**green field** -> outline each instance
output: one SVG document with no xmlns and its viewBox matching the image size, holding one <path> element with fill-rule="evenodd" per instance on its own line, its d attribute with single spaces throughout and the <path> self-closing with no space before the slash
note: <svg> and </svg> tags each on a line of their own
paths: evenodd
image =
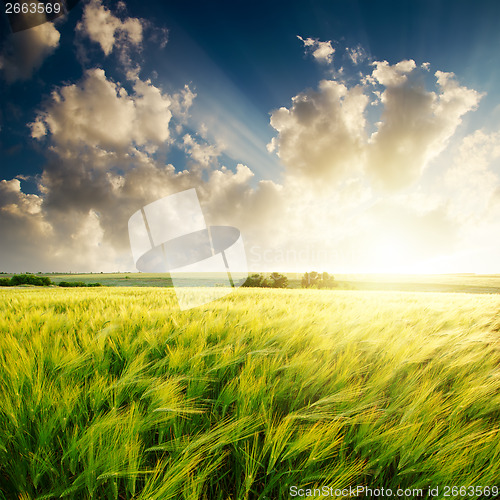
<svg viewBox="0 0 500 500">
<path fill-rule="evenodd" d="M 335 274 L 335 284 L 337 290 L 366 290 L 422 292 L 471 293 L 500 293 L 500 275 L 454 274 L 407 275 L 395 274 L 391 275 L 371 274 Z M 148 287 L 172 287 L 172 281 L 168 273 L 97 273 L 75 274 L 60 273 L 44 274 L 40 273 L 36 276 L 48 276 L 56 285 L 62 281 L 91 283 L 100 282 L 103 286 Z M 285 273 L 289 281 L 289 288 L 294 289 L 301 288 L 301 279 L 304 273 Z M 0 277 L 11 277 L 13 274 L 1 274 Z M 186 277 L 186 286 L 190 284 L 190 278 Z"/>
<path fill-rule="evenodd" d="M 0 499 L 200 499 L 215 500 L 288 499 L 292 488 L 349 487 L 392 488 L 394 498 L 398 488 L 422 489 L 426 499 L 428 486 L 500 486 L 500 295 L 449 293 L 417 293 L 345 290 L 298 290 L 242 289 L 208 305 L 180 312 L 172 288 L 102 288 L 90 289 L 0 289 Z M 476 490 L 466 498 L 495 497 Z M 465 498 L 459 495 L 442 496 L 438 498 Z"/>
</svg>

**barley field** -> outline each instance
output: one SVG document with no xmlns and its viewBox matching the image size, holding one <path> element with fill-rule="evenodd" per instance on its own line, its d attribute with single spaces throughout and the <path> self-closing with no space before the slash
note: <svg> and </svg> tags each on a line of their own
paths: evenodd
<svg viewBox="0 0 500 500">
<path fill-rule="evenodd" d="M 386 292 L 382 291 L 241 289 L 208 305 L 180 312 L 173 288 L 112 288 L 91 289 L 0 289 L 0 499 L 203 499 L 214 500 L 289 499 L 293 488 L 343 488 L 363 485 L 373 488 L 423 488 L 425 498 L 429 486 L 500 486 L 500 296 L 483 294 Z M 484 494 L 473 494 L 466 498 L 485 498 Z"/>
</svg>

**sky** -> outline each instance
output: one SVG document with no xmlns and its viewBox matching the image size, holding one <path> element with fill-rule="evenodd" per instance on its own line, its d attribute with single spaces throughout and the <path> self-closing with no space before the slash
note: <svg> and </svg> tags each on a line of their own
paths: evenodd
<svg viewBox="0 0 500 500">
<path fill-rule="evenodd" d="M 192 2 L 81 0 L 66 16 L 14 34 L 4 13 L 0 21 L 0 272 L 92 272 L 135 271 L 126 224 L 134 212 L 165 196 L 195 187 L 208 225 L 229 225 L 241 230 L 250 271 L 326 271 L 337 273 L 500 273 L 500 1 L 349 0 Z"/>
</svg>

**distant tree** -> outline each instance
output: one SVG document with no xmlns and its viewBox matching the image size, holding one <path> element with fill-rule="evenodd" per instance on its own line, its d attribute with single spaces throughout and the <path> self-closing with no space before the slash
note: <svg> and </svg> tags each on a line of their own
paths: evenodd
<svg viewBox="0 0 500 500">
<path fill-rule="evenodd" d="M 12 284 L 10 278 L 0 278 L 0 286 L 12 286 Z"/>
<path fill-rule="evenodd" d="M 16 286 L 25 284 L 39 286 L 49 286 L 53 284 L 49 277 L 42 277 L 36 276 L 32 274 L 26 273 L 27 274 L 15 275 L 10 280 L 12 286 Z"/>
<path fill-rule="evenodd" d="M 29 279 L 28 275 L 15 275 L 11 277 L 11 284 L 12 286 L 16 286 L 24 284 L 28 284 Z"/>
<path fill-rule="evenodd" d="M 316 285 L 319 278 L 319 276 L 317 272 L 313 271 L 309 272 L 306 272 L 303 276 L 301 282 L 302 287 L 304 288 L 308 288 L 312 287 Z"/>
<path fill-rule="evenodd" d="M 79 281 L 69 282 L 65 281 L 61 281 L 58 286 L 63 287 L 86 287 L 87 285 L 86 283 Z"/>
<path fill-rule="evenodd" d="M 332 288 L 336 286 L 334 276 L 329 275 L 329 273 L 325 272 L 323 272 L 317 284 L 318 288 Z"/>
<path fill-rule="evenodd" d="M 336 286 L 335 281 L 333 276 L 326 272 L 320 273 L 313 271 L 311 272 L 306 272 L 303 276 L 301 282 L 301 286 L 304 288 L 319 288 L 317 289 L 326 288 L 333 288 Z"/>
<path fill-rule="evenodd" d="M 263 274 L 256 273 L 251 275 L 250 275 L 242 286 L 245 287 L 266 287 L 270 286 L 268 281 Z"/>
<path fill-rule="evenodd" d="M 272 288 L 288 288 L 288 279 L 286 276 L 276 272 L 272 272 L 268 277 L 261 273 L 257 273 L 250 275 L 242 285 L 244 287 Z"/>
<path fill-rule="evenodd" d="M 284 275 L 276 272 L 272 272 L 270 276 L 270 286 L 273 288 L 287 288 L 288 286 L 288 278 Z"/>
</svg>

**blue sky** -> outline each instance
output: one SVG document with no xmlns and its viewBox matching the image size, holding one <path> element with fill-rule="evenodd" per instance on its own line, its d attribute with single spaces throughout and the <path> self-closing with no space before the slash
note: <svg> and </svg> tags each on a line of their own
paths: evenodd
<svg viewBox="0 0 500 500">
<path fill-rule="evenodd" d="M 315 267 L 340 272 L 500 272 L 496 257 L 500 244 L 493 237 L 500 200 L 498 174 L 500 107 L 499 83 L 500 5 L 497 1 L 436 1 L 152 2 L 81 1 L 64 19 L 12 35 L 3 17 L 0 57 L 0 231 L 0 269 L 7 271 L 67 271 L 133 270 L 125 226 L 129 216 L 144 204 L 181 189 L 196 187 L 209 222 L 231 224 L 241 229 L 252 269 L 306 270 Z"/>
</svg>

